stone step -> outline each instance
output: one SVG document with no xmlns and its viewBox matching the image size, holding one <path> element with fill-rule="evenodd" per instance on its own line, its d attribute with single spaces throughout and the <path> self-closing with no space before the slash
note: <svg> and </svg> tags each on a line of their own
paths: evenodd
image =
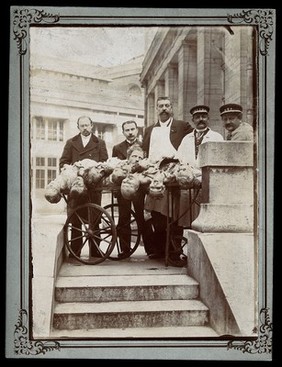
<svg viewBox="0 0 282 367">
<path fill-rule="evenodd" d="M 62 277 L 57 279 L 55 290 L 55 298 L 56 302 L 99 302 L 122 301 L 168 300 L 177 299 L 181 300 L 194 299 L 198 297 L 198 283 L 193 279 L 186 275 L 157 275 L 153 277 L 150 275 L 142 276 L 123 276 L 122 279 L 117 276 L 106 276 Z"/>
<path fill-rule="evenodd" d="M 211 327 L 207 326 L 170 326 L 166 327 L 142 328 L 143 327 L 134 328 L 114 328 L 92 329 L 82 329 L 70 330 L 64 329 L 60 330 L 54 329 L 51 331 L 50 338 L 55 339 L 92 339 L 101 339 L 110 338 L 114 339 L 151 338 L 158 339 L 193 338 L 197 338 L 218 337 L 218 335 Z"/>
<path fill-rule="evenodd" d="M 54 310 L 53 325 L 54 329 L 65 329 L 70 330 L 79 329 L 114 328 L 158 327 L 175 326 L 206 326 L 208 323 L 209 310 L 200 300 L 159 300 L 157 301 L 138 301 L 116 302 L 90 303 L 57 303 Z"/>
</svg>

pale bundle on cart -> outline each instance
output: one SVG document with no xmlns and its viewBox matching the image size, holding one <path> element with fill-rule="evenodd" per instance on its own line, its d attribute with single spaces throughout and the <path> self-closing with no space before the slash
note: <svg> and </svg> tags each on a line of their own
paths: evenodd
<svg viewBox="0 0 282 367">
<path fill-rule="evenodd" d="M 126 160 L 120 160 L 116 158 L 110 158 L 105 162 L 96 162 L 87 158 L 72 165 L 65 165 L 58 176 L 48 184 L 45 190 L 45 199 L 53 204 L 58 203 L 63 197 L 72 209 L 68 212 L 68 216 L 65 226 L 65 243 L 68 250 L 72 253 L 71 244 L 72 240 L 70 233 L 74 229 L 73 218 L 77 216 L 82 224 L 81 235 L 81 242 L 83 246 L 90 241 L 97 247 L 100 257 L 92 259 L 80 257 L 78 260 L 87 264 L 98 264 L 107 258 L 115 260 L 119 258 L 120 249 L 116 225 L 118 221 L 118 206 L 113 200 L 118 189 L 125 199 L 131 200 L 138 190 L 144 190 L 146 194 L 146 210 L 158 209 L 166 214 L 170 213 L 168 209 L 168 193 L 184 190 L 184 192 L 193 188 L 199 189 L 201 185 L 201 172 L 188 164 L 183 164 L 176 159 L 166 158 L 160 161 L 155 161 L 145 158 L 135 163 L 130 163 Z M 89 199 L 89 192 L 99 190 L 105 193 L 112 192 L 112 199 L 110 204 L 104 207 L 91 203 Z M 132 244 L 129 256 L 136 250 L 140 241 L 140 232 L 135 219 L 134 211 L 132 211 L 131 221 L 130 225 L 132 229 Z M 173 217 L 181 212 L 173 206 Z M 188 209 L 182 207 L 182 212 Z"/>
</svg>

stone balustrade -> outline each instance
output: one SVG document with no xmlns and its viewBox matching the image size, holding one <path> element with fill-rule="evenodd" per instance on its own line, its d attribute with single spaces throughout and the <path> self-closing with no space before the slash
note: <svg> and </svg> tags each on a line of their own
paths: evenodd
<svg viewBox="0 0 282 367">
<path fill-rule="evenodd" d="M 258 326 L 257 303 L 257 268 L 258 248 L 256 232 L 256 211 L 257 207 L 256 188 L 256 168 L 254 160 L 254 145 L 250 142 L 208 142 L 201 145 L 199 152 L 199 159 L 202 170 L 202 188 L 200 210 L 199 214 L 192 224 L 192 229 L 187 230 L 188 245 L 187 249 L 188 261 L 187 273 L 200 283 L 200 297 L 210 310 L 210 323 L 219 335 L 241 335 L 254 336 Z"/>
<path fill-rule="evenodd" d="M 210 142 L 202 144 L 200 147 L 199 159 L 202 170 L 202 197 L 200 211 L 199 215 L 192 224 L 192 229 L 202 232 L 235 232 L 252 233 L 254 229 L 255 192 L 254 165 L 253 143 L 249 142 Z"/>
</svg>

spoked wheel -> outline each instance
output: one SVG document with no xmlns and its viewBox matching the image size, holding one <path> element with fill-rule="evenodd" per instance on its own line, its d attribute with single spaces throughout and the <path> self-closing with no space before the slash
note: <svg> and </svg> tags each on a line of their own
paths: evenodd
<svg viewBox="0 0 282 367">
<path fill-rule="evenodd" d="M 108 204 L 104 208 L 110 215 L 116 225 L 117 233 L 116 245 L 110 255 L 108 259 L 115 260 L 121 260 L 130 257 L 136 250 L 139 245 L 141 236 L 140 229 L 136 220 L 135 212 L 131 209 L 129 220 L 125 223 L 121 225 L 119 223 L 119 208 L 118 204 Z M 125 252 L 123 250 L 126 248 L 129 250 Z"/>
<path fill-rule="evenodd" d="M 100 263 L 107 259 L 115 247 L 117 235 L 115 224 L 110 214 L 103 208 L 98 205 L 92 203 L 88 203 L 74 209 L 72 213 L 68 217 L 64 226 L 65 244 L 71 256 L 83 263 L 92 265 Z"/>
</svg>

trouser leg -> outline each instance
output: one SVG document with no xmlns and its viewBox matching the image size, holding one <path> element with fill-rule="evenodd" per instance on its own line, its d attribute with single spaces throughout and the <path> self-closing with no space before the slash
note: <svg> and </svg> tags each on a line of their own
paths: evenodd
<svg viewBox="0 0 282 367">
<path fill-rule="evenodd" d="M 117 196 L 118 207 L 119 215 L 117 227 L 117 233 L 120 243 L 121 250 L 122 252 L 126 252 L 130 250 L 131 236 L 131 228 L 130 224 L 131 214 L 131 201 L 124 198 L 121 196 L 120 192 Z"/>
<path fill-rule="evenodd" d="M 71 233 L 71 248 L 75 254 L 79 257 L 81 252 L 82 244 L 82 238 L 81 223 L 76 213 L 72 216 L 71 221 L 72 226 Z M 72 257 L 72 254 L 69 255 Z"/>
<path fill-rule="evenodd" d="M 165 216 L 160 213 L 156 211 L 152 211 L 151 213 L 152 219 L 153 229 L 154 227 L 153 243 L 154 253 L 161 255 L 165 255 L 166 232 L 166 221 L 167 223 L 166 216 Z"/>
<path fill-rule="evenodd" d="M 133 200 L 134 211 L 136 216 L 136 220 L 138 224 L 139 230 L 142 236 L 145 252 L 148 254 L 153 253 L 153 244 L 152 246 L 153 234 L 152 225 L 151 221 L 145 221 L 144 216 L 144 204 L 145 194 L 141 191 L 139 191 Z"/>
<path fill-rule="evenodd" d="M 154 236 L 154 246 L 156 253 L 164 254 L 165 252 L 166 239 L 167 227 L 167 217 L 159 212 L 153 211 L 151 212 L 154 231 L 155 231 Z M 182 252 L 182 247 L 181 247 L 183 232 L 183 227 L 179 226 L 175 223 L 172 223 L 170 229 L 170 234 L 172 239 L 169 243 L 169 253 L 174 256 L 179 256 Z"/>
</svg>

